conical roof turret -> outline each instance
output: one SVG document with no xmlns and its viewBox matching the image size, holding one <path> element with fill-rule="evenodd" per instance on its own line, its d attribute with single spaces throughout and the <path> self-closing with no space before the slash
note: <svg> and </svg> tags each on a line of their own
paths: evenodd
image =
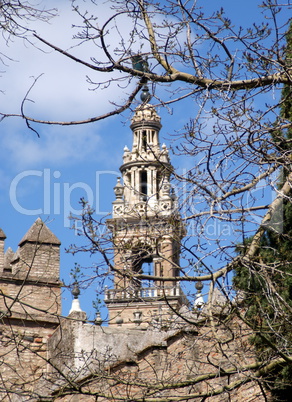
<svg viewBox="0 0 292 402">
<path fill-rule="evenodd" d="M 0 240 L 5 240 L 6 238 L 6 236 L 3 230 L 0 228 Z"/>
<path fill-rule="evenodd" d="M 60 241 L 46 225 L 39 217 L 30 228 L 24 236 L 19 243 L 19 247 L 20 246 L 27 242 L 33 243 L 48 244 L 60 245 L 61 243 Z"/>
<path fill-rule="evenodd" d="M 9 268 L 12 261 L 14 257 L 14 253 L 12 249 L 11 248 L 10 246 L 5 253 L 4 258 L 4 268 Z"/>
</svg>

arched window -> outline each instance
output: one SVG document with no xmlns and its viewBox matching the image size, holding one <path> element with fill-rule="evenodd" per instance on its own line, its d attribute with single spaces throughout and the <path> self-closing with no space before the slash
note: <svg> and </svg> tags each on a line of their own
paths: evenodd
<svg viewBox="0 0 292 402">
<path fill-rule="evenodd" d="M 153 258 L 151 254 L 151 251 L 149 247 L 143 245 L 141 249 L 139 249 L 133 250 L 133 263 L 132 268 L 134 273 L 149 275 L 153 275 L 154 273 L 154 269 Z M 152 280 L 148 280 L 148 279 L 143 280 L 135 279 L 135 277 L 133 281 L 135 286 L 141 288 L 145 288 L 152 287 L 154 284 Z"/>
</svg>

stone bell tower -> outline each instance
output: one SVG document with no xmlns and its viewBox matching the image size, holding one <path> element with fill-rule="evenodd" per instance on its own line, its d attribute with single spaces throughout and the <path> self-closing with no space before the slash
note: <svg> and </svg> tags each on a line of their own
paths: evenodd
<svg viewBox="0 0 292 402">
<path fill-rule="evenodd" d="M 144 103 L 137 108 L 132 119 L 131 129 L 133 133 L 133 140 L 132 149 L 124 148 L 123 163 L 120 168 L 122 179 L 118 178 L 117 184 L 114 188 L 116 199 L 113 203 L 112 219 L 107 221 L 108 226 L 112 232 L 114 249 L 114 289 L 106 290 L 105 299 L 109 312 L 109 325 L 138 325 L 147 326 L 153 320 L 169 320 L 174 312 L 187 302 L 178 282 L 166 278 L 178 278 L 180 271 L 179 263 L 180 249 L 180 243 L 185 231 L 178 212 L 176 198 L 170 183 L 172 169 L 166 145 L 159 146 L 159 132 L 161 128 L 160 118 L 152 105 Z M 149 279 L 136 277 L 136 274 L 149 275 Z"/>
</svg>

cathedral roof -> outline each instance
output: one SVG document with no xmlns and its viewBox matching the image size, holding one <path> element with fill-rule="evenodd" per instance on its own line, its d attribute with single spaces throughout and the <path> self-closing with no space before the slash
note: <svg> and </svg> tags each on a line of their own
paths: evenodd
<svg viewBox="0 0 292 402">
<path fill-rule="evenodd" d="M 20 241 L 19 246 L 20 246 L 27 242 L 42 243 L 60 245 L 61 243 L 60 241 L 52 232 L 40 218 L 38 218 Z"/>
</svg>

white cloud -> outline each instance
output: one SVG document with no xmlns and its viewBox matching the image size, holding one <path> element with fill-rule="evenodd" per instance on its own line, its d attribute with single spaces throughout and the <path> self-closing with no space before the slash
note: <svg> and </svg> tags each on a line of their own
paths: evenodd
<svg viewBox="0 0 292 402">
<path fill-rule="evenodd" d="M 105 81 L 109 76 L 90 70 L 79 64 L 52 50 L 33 37 L 34 46 L 20 39 L 16 39 L 5 49 L 5 53 L 14 60 L 9 62 L 0 80 L 0 96 L 1 112 L 12 113 L 19 113 L 22 100 L 36 77 L 41 76 L 31 91 L 25 104 L 25 113 L 34 118 L 63 121 L 80 120 L 99 115 L 114 109 L 110 101 L 122 102 L 121 96 L 126 96 L 127 90 L 117 89 L 117 85 L 113 84 L 105 90 L 90 91 L 86 78 L 87 73 L 95 81 Z M 101 122 L 97 125 L 84 125 L 68 127 L 52 126 L 37 126 L 32 124 L 41 134 L 40 139 L 31 131 L 27 129 L 24 121 L 9 118 L 0 123 L 0 157 L 3 163 L 9 163 L 9 167 L 12 171 L 50 165 L 51 163 L 64 166 L 87 159 L 98 152 L 99 159 L 107 158 L 104 153 L 108 152 L 108 159 L 112 158 L 112 151 L 106 150 L 107 136 L 100 137 L 101 129 L 105 127 L 105 123 Z M 72 45 L 72 24 L 80 25 L 80 18 L 70 10 L 70 1 L 51 1 L 49 7 L 57 6 L 61 16 L 54 18 L 49 24 L 38 22 L 34 26 L 39 35 L 60 48 L 67 49 Z M 101 53 L 97 47 L 85 43 L 68 51 L 89 62 L 91 56 L 99 57 Z M 108 6 L 104 5 L 98 8 L 99 20 L 104 21 L 109 12 Z M 92 7 L 92 14 L 97 12 L 97 7 L 89 1 L 88 6 Z M 129 24 L 122 24 L 122 30 L 129 32 Z"/>
<path fill-rule="evenodd" d="M 24 131 L 19 129 L 19 124 L 15 124 L 11 134 L 11 130 L 3 130 L 1 137 L 1 142 L 0 157 L 3 163 L 8 162 L 13 170 L 18 169 L 24 169 L 42 165 L 45 166 L 53 163 L 59 165 L 69 165 L 78 161 L 86 160 L 90 156 L 95 154 L 100 146 L 100 137 L 95 126 L 91 126 L 86 129 L 82 126 L 62 128 L 55 126 L 46 126 L 45 129 L 40 131 L 40 139 L 36 134 L 29 130 Z"/>
<path fill-rule="evenodd" d="M 86 80 L 87 74 L 95 82 L 101 82 L 110 78 L 108 74 L 99 73 L 69 59 L 40 42 L 35 38 L 31 38 L 36 47 L 19 39 L 15 39 L 5 50 L 5 54 L 15 61 L 10 61 L 0 82 L 1 88 L 5 93 L 0 93 L 1 112 L 12 113 L 19 113 L 21 103 L 26 93 L 36 78 L 42 74 L 30 93 L 29 98 L 32 102 L 25 102 L 25 113 L 37 118 L 62 121 L 81 120 L 113 110 L 114 106 L 108 102 L 113 101 L 119 102 L 118 98 L 121 94 L 121 89 L 117 90 L 117 86 L 114 82 L 105 90 L 98 89 L 94 92 Z M 55 45 L 63 49 L 69 49 L 69 52 L 88 62 L 91 56 L 102 58 L 102 52 L 91 43 L 85 43 L 70 50 L 70 46 L 78 44 L 71 38 L 76 31 L 72 30 L 72 24 L 80 25 L 82 21 L 70 8 L 70 2 L 52 2 L 51 6 L 57 5 L 61 16 L 56 17 L 49 23 L 38 22 L 34 26 L 39 35 Z M 98 14 L 102 22 L 109 11 L 103 3 L 103 7 L 98 7 Z M 97 13 L 97 7 L 89 3 L 88 6 L 95 7 L 91 11 Z M 127 24 L 122 24 L 123 29 L 130 31 Z M 115 72 L 110 77 L 116 77 L 121 75 Z M 117 38 L 113 37 L 113 42 Z"/>
</svg>

